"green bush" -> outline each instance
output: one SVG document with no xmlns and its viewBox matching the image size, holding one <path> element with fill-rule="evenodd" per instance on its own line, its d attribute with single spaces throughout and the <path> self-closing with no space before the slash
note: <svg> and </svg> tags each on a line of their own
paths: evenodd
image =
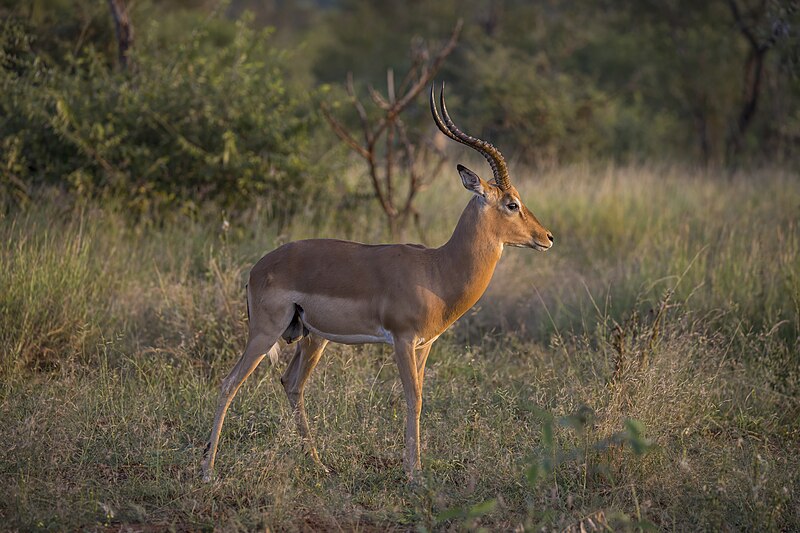
<svg viewBox="0 0 800 533">
<path fill-rule="evenodd" d="M 165 49 L 163 40 L 147 39 L 148 30 L 140 32 L 146 37 L 138 42 L 132 72 L 117 72 L 108 66 L 106 57 L 88 45 L 80 55 L 67 57 L 64 64 L 53 65 L 37 53 L 35 38 L 20 22 L 5 22 L 0 37 L 0 90 L 5 96 L 0 103 L 0 143 L 6 148 L 1 163 L 15 172 L 6 172 L 0 190 L 7 200 L 24 185 L 57 185 L 88 196 L 109 195 L 120 197 L 139 214 L 178 209 L 191 212 L 210 199 L 231 210 L 251 205 L 256 197 L 263 208 L 283 218 L 329 183 L 318 159 L 312 156 L 312 136 L 318 123 L 314 93 L 293 90 L 285 79 L 286 54 L 269 46 L 268 32 L 255 32 L 246 18 L 236 23 L 233 39 L 223 46 L 204 46 L 206 32 L 197 29 L 188 40 Z"/>
<path fill-rule="evenodd" d="M 566 75 L 553 68 L 544 54 L 531 58 L 510 47 L 493 45 L 481 50 L 474 50 L 467 54 L 469 64 L 475 78 L 468 98 L 462 107 L 471 111 L 471 131 L 484 130 L 484 135 L 497 145 L 503 147 L 514 147 L 516 156 L 528 162 L 551 164 L 586 159 L 607 152 L 607 142 L 603 132 L 610 120 L 607 96 L 593 87 L 591 82 Z"/>
</svg>

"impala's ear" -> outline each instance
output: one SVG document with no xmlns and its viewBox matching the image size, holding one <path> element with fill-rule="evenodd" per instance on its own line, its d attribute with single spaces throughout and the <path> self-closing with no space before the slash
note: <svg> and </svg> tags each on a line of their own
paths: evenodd
<svg viewBox="0 0 800 533">
<path fill-rule="evenodd" d="M 489 189 L 489 184 L 472 171 L 464 166 L 460 164 L 456 166 L 459 173 L 464 187 L 479 196 L 485 197 L 487 192 Z"/>
</svg>

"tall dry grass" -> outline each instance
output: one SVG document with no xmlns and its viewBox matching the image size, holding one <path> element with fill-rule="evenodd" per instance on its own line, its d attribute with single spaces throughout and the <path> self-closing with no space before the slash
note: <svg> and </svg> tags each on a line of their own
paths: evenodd
<svg viewBox="0 0 800 533">
<path fill-rule="evenodd" d="M 401 469 L 403 400 L 389 348 L 331 346 L 309 385 L 307 404 L 322 456 L 336 474 L 324 478 L 303 455 L 278 377 L 282 369 L 264 364 L 240 391 L 225 424 L 219 458 L 219 481 L 201 485 L 196 468 L 210 425 L 218 383 L 239 355 L 246 327 L 243 285 L 248 266 L 278 242 L 310 236 L 346 237 L 377 243 L 385 237 L 377 215 L 368 205 L 312 207 L 281 232 L 257 215 L 227 227 L 221 213 L 160 225 L 133 225 L 110 205 L 64 209 L 57 198 L 43 198 L 27 212 L 0 220 L 0 357 L 2 372 L 0 415 L 6 423 L 6 444 L 0 451 L 0 518 L 11 529 L 153 528 L 296 529 L 440 529 L 487 526 L 493 529 L 578 527 L 587 519 L 621 528 L 781 530 L 800 522 L 800 465 L 795 454 L 800 437 L 798 306 L 800 299 L 800 237 L 797 226 L 800 181 L 781 170 L 722 176 L 674 168 L 585 166 L 526 176 L 517 169 L 517 183 L 528 205 L 556 235 L 556 246 L 546 254 L 507 249 L 488 294 L 434 347 L 426 376 L 422 430 L 425 479 L 419 486 L 407 487 Z M 468 196 L 454 174 L 441 177 L 423 199 L 427 245 L 447 239 Z"/>
</svg>

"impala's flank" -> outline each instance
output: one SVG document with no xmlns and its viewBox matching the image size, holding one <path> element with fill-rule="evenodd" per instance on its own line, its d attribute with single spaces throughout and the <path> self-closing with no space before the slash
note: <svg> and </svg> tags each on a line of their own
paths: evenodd
<svg viewBox="0 0 800 533">
<path fill-rule="evenodd" d="M 473 193 L 448 242 L 438 248 L 401 244 L 372 245 L 329 239 L 306 240 L 289 243 L 264 256 L 251 270 L 247 295 L 249 315 L 249 335 L 244 354 L 224 380 L 210 438 L 203 460 L 203 477 L 210 480 L 225 412 L 239 387 L 269 351 L 277 349 L 278 338 L 297 343 L 295 354 L 281 380 L 293 409 L 300 434 L 312 458 L 321 466 L 308 426 L 303 397 L 304 385 L 329 341 L 349 344 L 384 343 L 393 345 L 407 405 L 404 467 L 410 479 L 421 466 L 419 450 L 419 424 L 425 363 L 431 346 L 441 333 L 476 303 L 487 287 L 505 245 L 547 250 L 552 246 L 553 237 L 523 204 L 518 191 L 512 186 L 504 157 L 493 145 L 464 133 L 455 126 L 446 109 L 443 88 L 440 97 L 441 117 L 437 109 L 432 86 L 430 97 L 431 113 L 439 129 L 450 138 L 476 150 L 488 160 L 493 172 L 493 182 L 487 182 L 461 164 L 457 168 L 464 187 Z"/>
</svg>

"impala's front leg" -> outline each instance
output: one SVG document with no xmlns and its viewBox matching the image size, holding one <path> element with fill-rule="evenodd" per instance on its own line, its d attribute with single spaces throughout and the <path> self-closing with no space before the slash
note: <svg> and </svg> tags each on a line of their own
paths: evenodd
<svg viewBox="0 0 800 533">
<path fill-rule="evenodd" d="M 422 405 L 422 388 L 417 369 L 414 345 L 413 341 L 395 340 L 395 357 L 404 391 L 407 407 L 405 442 L 404 469 L 410 480 L 414 479 L 416 470 L 421 470 L 419 432 L 419 422 Z"/>
</svg>

